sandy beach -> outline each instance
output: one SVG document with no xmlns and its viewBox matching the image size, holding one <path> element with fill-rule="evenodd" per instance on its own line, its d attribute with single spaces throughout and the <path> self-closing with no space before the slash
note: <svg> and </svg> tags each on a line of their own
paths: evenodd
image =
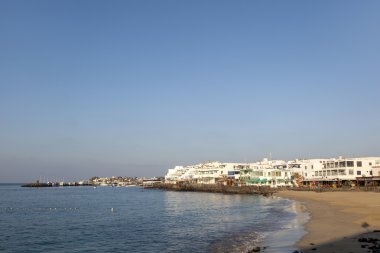
<svg viewBox="0 0 380 253">
<path fill-rule="evenodd" d="M 373 247 L 376 245 L 376 239 L 380 239 L 380 193 L 366 192 L 324 192 L 320 193 L 305 191 L 284 191 L 276 193 L 277 196 L 300 201 L 305 207 L 310 214 L 310 219 L 306 225 L 307 234 L 297 243 L 296 247 L 304 252 L 327 252 L 331 253 L 350 252 L 380 252 L 380 250 Z"/>
</svg>

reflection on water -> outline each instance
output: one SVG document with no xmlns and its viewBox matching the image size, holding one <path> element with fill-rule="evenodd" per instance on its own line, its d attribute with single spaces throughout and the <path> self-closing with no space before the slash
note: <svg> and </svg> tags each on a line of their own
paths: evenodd
<svg viewBox="0 0 380 253">
<path fill-rule="evenodd" d="M 168 192 L 156 190 L 144 190 L 140 188 L 122 188 L 100 187 L 96 189 L 88 187 L 28 189 L 17 186 L 0 186 L 0 223 L 3 227 L 0 231 L 0 250 L 12 252 L 21 252 L 33 250 L 37 252 L 45 251 L 64 252 L 72 251 L 81 252 L 87 251 L 98 252 L 245 252 L 258 243 L 274 243 L 269 240 L 274 232 L 280 229 L 291 230 L 299 225 L 294 223 L 296 207 L 288 200 L 249 195 L 231 195 L 208 193 L 182 192 Z M 287 237 L 287 243 L 295 241 L 293 237 Z"/>
<path fill-rule="evenodd" d="M 209 252 L 246 252 L 262 242 L 265 237 L 274 239 L 265 241 L 273 243 L 273 240 L 277 240 L 276 245 L 280 245 L 280 240 L 288 249 L 292 249 L 292 245 L 297 238 L 295 234 L 289 233 L 289 230 L 299 228 L 299 225 L 294 224 L 297 211 L 295 207 L 295 202 L 277 198 L 266 198 L 261 196 L 243 195 L 230 195 L 206 193 L 182 192 L 167 192 L 165 195 L 165 211 L 172 214 L 177 222 L 177 225 L 173 232 L 182 237 L 186 237 L 190 230 L 197 230 L 201 238 L 206 238 L 210 242 L 207 248 Z M 290 234 L 285 243 L 277 231 L 282 228 L 285 234 Z"/>
</svg>

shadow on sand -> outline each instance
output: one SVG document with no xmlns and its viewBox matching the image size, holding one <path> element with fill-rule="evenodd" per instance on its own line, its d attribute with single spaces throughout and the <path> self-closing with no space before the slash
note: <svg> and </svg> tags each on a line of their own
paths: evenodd
<svg viewBox="0 0 380 253">
<path fill-rule="evenodd" d="M 312 242 L 310 242 L 310 246 L 305 248 L 301 248 L 300 250 L 293 252 L 313 253 L 319 252 L 328 253 L 360 253 L 364 252 L 369 253 L 380 253 L 380 230 L 373 230 L 373 231 L 342 238 L 342 239 L 329 242 L 322 244 L 315 244 Z"/>
</svg>

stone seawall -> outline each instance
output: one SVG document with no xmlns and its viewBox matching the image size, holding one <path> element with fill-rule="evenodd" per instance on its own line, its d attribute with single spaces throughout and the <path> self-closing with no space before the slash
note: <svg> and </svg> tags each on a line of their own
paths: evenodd
<svg viewBox="0 0 380 253">
<path fill-rule="evenodd" d="M 277 190 L 269 187 L 261 186 L 233 186 L 206 184 L 191 184 L 187 183 L 183 184 L 173 184 L 159 183 L 161 184 L 156 184 L 148 188 L 160 189 L 164 190 L 177 191 L 181 191 L 204 192 L 220 193 L 231 194 L 257 194 L 267 196 L 269 196 L 276 192 Z"/>
</svg>

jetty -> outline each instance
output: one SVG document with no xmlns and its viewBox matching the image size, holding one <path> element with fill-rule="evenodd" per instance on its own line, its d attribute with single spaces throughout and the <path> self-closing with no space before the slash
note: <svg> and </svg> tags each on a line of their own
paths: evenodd
<svg viewBox="0 0 380 253">
<path fill-rule="evenodd" d="M 220 184 L 194 184 L 190 183 L 178 184 L 162 183 L 158 183 L 148 187 L 151 189 L 159 189 L 171 191 L 199 192 L 223 193 L 226 194 L 254 194 L 266 196 L 271 196 L 278 191 L 274 188 L 263 186 L 232 186 Z"/>
<path fill-rule="evenodd" d="M 94 185 L 90 182 L 82 182 L 84 181 L 78 182 L 48 182 L 44 183 L 37 181 L 38 182 L 23 184 L 22 187 L 32 187 L 36 188 L 53 187 L 60 187 L 77 186 L 92 186 Z"/>
</svg>

